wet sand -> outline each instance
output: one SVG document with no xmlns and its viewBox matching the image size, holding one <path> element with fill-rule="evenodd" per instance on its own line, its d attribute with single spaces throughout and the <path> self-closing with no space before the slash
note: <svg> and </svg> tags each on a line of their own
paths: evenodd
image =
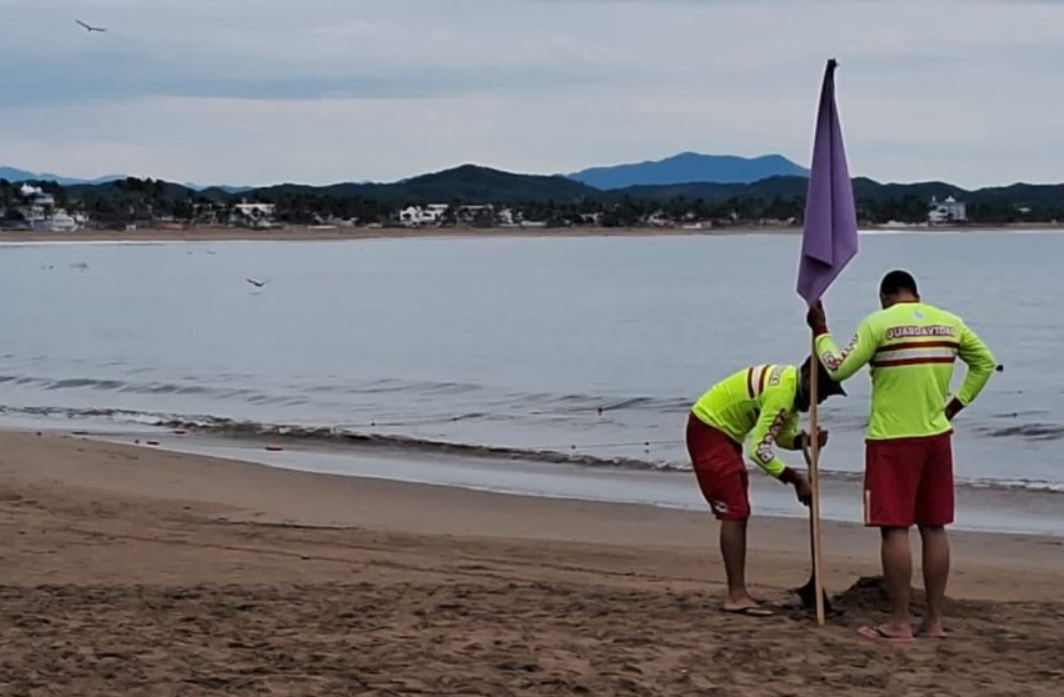
<svg viewBox="0 0 1064 697">
<path fill-rule="evenodd" d="M 1031 536 L 956 534 L 949 641 L 924 640 L 906 648 L 873 644 L 852 634 L 856 624 L 881 618 L 884 603 L 875 588 L 844 592 L 847 614 L 818 630 L 799 612 L 785 609 L 769 620 L 720 615 L 722 571 L 713 548 L 715 526 L 706 515 L 645 507 L 517 497 L 430 486 L 309 474 L 65 437 L 0 433 L 0 695 L 714 695 L 721 697 L 822 694 L 873 695 L 1061 695 L 1064 673 L 1064 540 Z M 809 572 L 803 521 L 764 518 L 754 520 L 750 573 L 759 594 L 781 606 Z M 827 525 L 828 589 L 839 593 L 877 569 L 875 534 L 855 526 Z"/>
</svg>

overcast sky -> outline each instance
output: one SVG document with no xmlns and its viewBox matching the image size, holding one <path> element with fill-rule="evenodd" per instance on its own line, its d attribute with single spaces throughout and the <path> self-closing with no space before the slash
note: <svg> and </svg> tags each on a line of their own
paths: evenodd
<svg viewBox="0 0 1064 697">
<path fill-rule="evenodd" d="M 470 162 L 516 171 L 557 174 L 596 165 L 661 158 L 682 151 L 745 155 L 778 152 L 806 165 L 824 60 L 839 59 L 838 96 L 852 172 L 887 181 L 946 180 L 969 186 L 1064 180 L 1064 1 L 964 0 L 0 0 L 0 164 L 77 176 L 123 173 L 202 183 L 325 182 L 393 179 Z M 74 23 L 75 18 L 109 28 L 106 34 L 88 34 Z"/>
</svg>

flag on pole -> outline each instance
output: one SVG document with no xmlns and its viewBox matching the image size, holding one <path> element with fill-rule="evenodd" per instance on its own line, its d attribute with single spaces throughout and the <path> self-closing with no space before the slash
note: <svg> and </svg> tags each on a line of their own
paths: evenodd
<svg viewBox="0 0 1064 697">
<path fill-rule="evenodd" d="M 819 301 L 828 288 L 858 251 L 856 212 L 834 92 L 834 75 L 837 64 L 834 58 L 827 63 L 818 111 L 813 156 L 808 188 L 801 254 L 796 291 L 811 306 Z M 813 573 L 810 583 L 815 594 L 817 624 L 825 625 L 826 597 L 823 580 L 823 548 L 820 529 L 819 467 L 819 401 L 818 370 L 812 370 L 810 378 L 810 441 L 809 469 L 812 498 L 810 505 L 811 544 Z M 811 355 L 817 356 L 815 334 L 811 346 Z"/>
<path fill-rule="evenodd" d="M 828 62 L 824 78 L 818 112 L 812 163 L 807 195 L 802 245 L 797 285 L 797 292 L 810 306 L 818 301 L 847 264 L 858 252 L 857 225 L 853 191 L 847 165 L 842 132 L 835 100 L 834 73 L 838 63 L 833 59 Z"/>
</svg>

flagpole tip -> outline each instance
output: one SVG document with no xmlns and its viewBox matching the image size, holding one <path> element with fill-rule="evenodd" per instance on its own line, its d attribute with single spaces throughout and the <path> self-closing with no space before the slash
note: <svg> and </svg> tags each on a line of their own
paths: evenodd
<svg viewBox="0 0 1064 697">
<path fill-rule="evenodd" d="M 838 61 L 834 58 L 832 58 L 828 60 L 828 70 L 832 70 L 838 67 Z"/>
</svg>

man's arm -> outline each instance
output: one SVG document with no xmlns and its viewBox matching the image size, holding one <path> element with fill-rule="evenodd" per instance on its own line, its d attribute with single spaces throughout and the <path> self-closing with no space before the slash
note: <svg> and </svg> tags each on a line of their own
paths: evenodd
<svg viewBox="0 0 1064 697">
<path fill-rule="evenodd" d="M 841 352 L 828 330 L 826 317 L 821 304 L 817 303 L 810 311 L 807 320 L 813 330 L 818 358 L 834 380 L 841 382 L 851 377 L 871 360 L 878 349 L 880 339 L 876 334 L 868 317 L 862 321 L 849 345 Z"/>
<path fill-rule="evenodd" d="M 766 392 L 759 417 L 752 432 L 749 454 L 750 459 L 768 474 L 788 483 L 793 480 L 792 471 L 776 454 L 774 448 L 781 438 L 787 439 L 786 429 L 793 407 L 793 400 L 789 403 L 785 396 L 785 390 L 769 388 Z M 793 435 L 789 436 L 793 443 Z"/>
<path fill-rule="evenodd" d="M 764 402 L 759 419 L 753 431 L 750 458 L 761 468 L 784 483 L 792 485 L 800 502 L 808 506 L 813 495 L 807 477 L 801 472 L 790 468 L 774 454 L 773 445 L 781 437 L 786 438 L 787 421 L 793 416 L 793 393 L 788 400 L 784 390 L 773 390 Z M 793 445 L 795 437 L 791 435 Z"/>
<path fill-rule="evenodd" d="M 782 449 L 790 451 L 800 450 L 802 446 L 800 435 L 798 431 L 798 419 L 797 414 L 790 412 L 786 422 L 776 437 L 776 444 Z"/>
<path fill-rule="evenodd" d="M 951 419 L 960 411 L 976 399 L 986 385 L 997 365 L 995 357 L 986 345 L 977 334 L 965 325 L 962 325 L 959 338 L 959 349 L 958 354 L 968 367 L 967 374 L 961 388 L 947 407 L 947 416 Z"/>
</svg>

